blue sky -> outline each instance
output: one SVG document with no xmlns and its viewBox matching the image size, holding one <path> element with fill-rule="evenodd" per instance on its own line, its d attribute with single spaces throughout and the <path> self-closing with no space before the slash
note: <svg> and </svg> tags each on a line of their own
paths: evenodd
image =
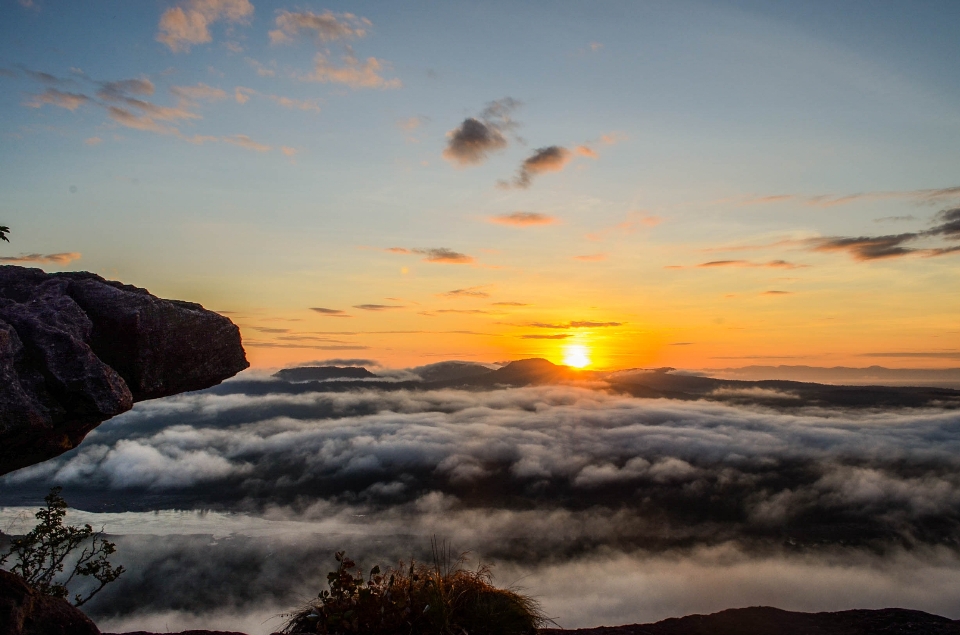
<svg viewBox="0 0 960 635">
<path fill-rule="evenodd" d="M 590 347 L 601 365 L 710 365 L 735 355 L 857 365 L 858 356 L 883 351 L 919 354 L 886 361 L 925 366 L 957 349 L 956 255 L 929 251 L 953 245 L 951 234 L 925 234 L 941 211 L 957 208 L 960 96 L 955 71 L 960 47 L 953 33 L 960 9 L 955 2 L 866 2 L 342 3 L 194 0 L 133 3 L 5 0 L 0 10 L 0 221 L 14 230 L 2 256 L 49 269 L 85 269 L 228 312 L 240 323 L 258 364 L 283 364 L 351 350 L 398 364 L 449 356 L 491 361 L 525 355 L 556 357 L 569 341 Z M 501 145 L 466 165 L 444 156 L 455 130 L 497 100 L 511 106 Z M 869 259 L 832 239 L 904 235 L 911 251 Z M 566 151 L 561 161 L 534 172 L 527 188 L 513 185 L 523 161 L 552 146 Z M 619 327 L 560 330 L 552 340 L 537 338 L 536 323 L 617 322 Z M 206 33 L 165 31 L 164 21 L 174 14 L 205 21 Z M 490 219 L 519 212 L 542 215 L 540 225 L 490 223 Z M 416 250 L 442 249 L 469 257 L 471 262 L 439 262 Z M 326 331 L 350 331 L 341 343 L 304 340 Z M 348 320 L 310 311 L 310 306 L 343 311 Z M 371 331 L 418 330 L 398 340 Z M 334 31 L 302 28 L 312 15 Z M 290 321 L 283 334 L 265 332 L 277 321 Z M 147 102 L 155 117 L 128 100 Z M 368 304 L 403 308 L 355 309 Z"/>
</svg>

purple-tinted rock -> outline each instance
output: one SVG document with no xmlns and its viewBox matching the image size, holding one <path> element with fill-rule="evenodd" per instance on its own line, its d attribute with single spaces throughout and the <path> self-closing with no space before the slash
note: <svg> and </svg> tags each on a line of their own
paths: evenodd
<svg viewBox="0 0 960 635">
<path fill-rule="evenodd" d="M 248 367 L 237 327 L 228 319 L 197 304 L 159 299 L 140 288 L 109 281 L 89 272 L 48 274 L 40 270 L 0 265 L 0 475 L 48 459 L 74 448 L 98 423 L 130 409 L 134 402 L 210 387 Z"/>
<path fill-rule="evenodd" d="M 99 635 L 100 631 L 90 619 L 66 600 L 42 594 L 28 585 L 20 576 L 4 571 L 0 571 L 0 635 Z"/>
</svg>

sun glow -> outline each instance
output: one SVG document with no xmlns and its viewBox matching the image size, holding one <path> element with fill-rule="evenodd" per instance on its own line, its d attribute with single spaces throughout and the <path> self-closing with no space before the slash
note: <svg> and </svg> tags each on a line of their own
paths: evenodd
<svg viewBox="0 0 960 635">
<path fill-rule="evenodd" d="M 563 364 L 577 368 L 583 368 L 590 365 L 591 361 L 589 357 L 589 350 L 585 345 L 573 344 L 564 348 L 564 353 Z"/>
</svg>

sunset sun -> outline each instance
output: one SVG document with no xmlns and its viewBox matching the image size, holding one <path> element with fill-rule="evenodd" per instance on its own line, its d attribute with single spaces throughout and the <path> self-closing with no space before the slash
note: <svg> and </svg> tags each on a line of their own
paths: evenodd
<svg viewBox="0 0 960 635">
<path fill-rule="evenodd" d="M 592 363 L 589 357 L 589 349 L 583 345 L 576 344 L 565 347 L 563 362 L 566 365 L 576 368 L 583 368 L 588 366 Z"/>
</svg>

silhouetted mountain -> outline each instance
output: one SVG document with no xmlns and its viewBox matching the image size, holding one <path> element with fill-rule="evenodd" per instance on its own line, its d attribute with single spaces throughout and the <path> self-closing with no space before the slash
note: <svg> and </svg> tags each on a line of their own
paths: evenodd
<svg viewBox="0 0 960 635">
<path fill-rule="evenodd" d="M 272 376 L 291 382 L 321 381 L 332 379 L 365 379 L 379 377 L 362 367 L 316 366 L 300 367 L 282 369 Z"/>
<path fill-rule="evenodd" d="M 487 374 L 494 370 L 485 365 L 473 362 L 455 361 L 446 361 L 409 369 L 425 382 L 448 381 L 469 378 Z"/>
<path fill-rule="evenodd" d="M 753 403 L 781 407 L 818 405 L 848 407 L 920 407 L 932 405 L 949 408 L 960 407 L 960 391 L 943 388 L 879 386 L 848 386 L 777 380 L 751 381 L 732 380 L 658 371 L 615 372 L 606 377 L 612 388 L 637 396 L 650 396 L 651 390 L 669 398 L 684 399 L 705 399 L 740 404 Z"/>
<path fill-rule="evenodd" d="M 656 623 L 566 630 L 556 629 L 541 629 L 541 635 L 581 635 L 902 635 L 910 634 L 937 635 L 960 635 L 960 622 L 920 611 L 892 608 L 876 610 L 852 610 L 836 612 L 807 613 L 786 611 L 770 607 L 752 607 L 737 609 L 731 609 L 708 615 L 694 615 L 664 620 Z"/>
<path fill-rule="evenodd" d="M 715 369 L 705 372 L 710 376 L 744 380 L 784 380 L 838 384 L 921 386 L 952 388 L 960 388 L 960 368 L 927 369 L 916 369 L 888 368 L 874 365 L 867 367 L 821 367 L 798 365 L 784 365 L 774 366 L 752 365 L 747 367 Z"/>
</svg>

